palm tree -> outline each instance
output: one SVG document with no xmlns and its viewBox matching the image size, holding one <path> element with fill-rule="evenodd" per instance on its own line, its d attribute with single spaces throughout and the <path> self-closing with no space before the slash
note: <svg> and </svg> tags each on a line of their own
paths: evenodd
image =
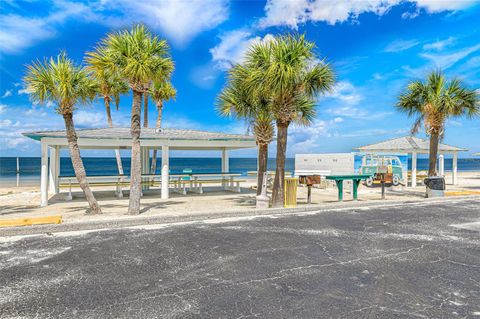
<svg viewBox="0 0 480 319">
<path fill-rule="evenodd" d="M 169 81 L 164 80 L 162 81 L 154 82 L 150 89 L 149 93 L 155 102 L 157 109 L 156 129 L 160 129 L 162 120 L 163 103 L 172 99 L 176 98 L 176 90 Z M 157 155 L 157 151 L 155 148 L 152 155 L 151 174 L 156 174 Z"/>
<path fill-rule="evenodd" d="M 451 117 L 465 116 L 469 118 L 480 115 L 480 94 L 474 90 L 466 88 L 460 80 L 455 78 L 449 81 L 445 77 L 441 71 L 434 71 L 428 75 L 426 81 L 417 80 L 410 83 L 407 87 L 405 91 L 400 94 L 398 101 L 396 105 L 397 109 L 408 114 L 409 117 L 413 116 L 417 117 L 412 128 L 412 134 L 416 134 L 423 123 L 427 135 L 430 136 L 429 157 L 429 176 L 436 176 L 437 172 L 436 168 L 437 164 L 438 147 L 439 141 L 444 136 L 446 120 Z"/>
<path fill-rule="evenodd" d="M 144 122 L 143 126 L 144 128 L 148 128 L 149 124 L 148 117 L 148 110 L 149 94 L 148 89 L 149 91 L 149 86 L 147 86 L 146 90 L 143 95 L 144 114 Z"/>
<path fill-rule="evenodd" d="M 97 94 L 103 98 L 109 127 L 113 127 L 113 123 L 111 113 L 111 102 L 114 101 L 117 110 L 118 110 L 120 99 L 120 95 L 128 92 L 128 86 L 115 74 L 106 69 L 104 66 L 109 57 L 107 56 L 108 52 L 104 48 L 100 47 L 94 52 L 88 53 L 86 59 L 87 65 L 87 69 L 92 72 L 92 75 L 97 82 L 98 91 Z M 117 148 L 115 152 L 118 170 L 120 175 L 124 174 L 120 152 Z"/>
<path fill-rule="evenodd" d="M 246 73 L 249 71 L 239 64 L 230 69 L 229 74 L 229 80 L 226 87 L 221 93 L 218 98 L 218 109 L 221 115 L 233 117 L 246 120 L 252 128 L 258 147 L 257 186 L 257 195 L 261 194 L 263 182 L 263 174 L 267 171 L 268 157 L 268 145 L 273 140 L 274 134 L 273 119 L 269 108 L 268 97 L 255 96 L 249 93 L 245 86 Z"/>
<path fill-rule="evenodd" d="M 307 41 L 303 35 L 297 36 L 287 35 L 277 37 L 270 41 L 259 42 L 254 44 L 247 53 L 245 59 L 246 68 L 250 70 L 246 86 L 252 93 L 270 97 L 271 113 L 276 123 L 277 139 L 276 171 L 272 196 L 272 203 L 274 207 L 284 206 L 284 181 L 288 128 L 292 122 L 308 125 L 315 116 L 315 105 L 317 96 L 331 89 L 335 81 L 333 72 L 329 65 L 319 59 L 314 52 L 315 44 Z"/>
<path fill-rule="evenodd" d="M 131 131 L 132 141 L 130 196 L 128 214 L 140 214 L 141 177 L 140 140 L 141 126 L 140 119 L 141 113 L 142 95 L 146 92 L 151 81 L 161 80 L 165 78 L 165 74 L 169 74 L 173 67 L 173 63 L 168 53 L 168 46 L 167 42 L 150 33 L 144 25 L 136 25 L 129 31 L 122 31 L 110 34 L 101 42 L 100 47 L 108 51 L 108 59 L 103 63 L 103 67 L 117 75 L 129 85 L 133 93 L 133 98 L 131 116 Z"/>
<path fill-rule="evenodd" d="M 52 102 L 56 103 L 56 112 L 62 116 L 64 120 L 72 164 L 75 174 L 80 186 L 84 193 L 89 205 L 87 213 L 94 214 L 100 214 L 101 210 L 89 186 L 79 148 L 73 118 L 73 113 L 78 104 L 90 102 L 94 99 L 97 90 L 95 81 L 88 76 L 88 72 L 83 68 L 74 64 L 65 53 L 61 53 L 55 58 L 45 59 L 42 64 L 42 61 L 33 62 L 28 68 L 28 72 L 24 79 L 27 89 L 30 94 L 30 98 L 35 102 L 40 103 Z"/>
</svg>

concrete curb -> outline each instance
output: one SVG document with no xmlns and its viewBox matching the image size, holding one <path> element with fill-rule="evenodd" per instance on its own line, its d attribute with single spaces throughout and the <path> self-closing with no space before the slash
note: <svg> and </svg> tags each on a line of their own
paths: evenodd
<svg viewBox="0 0 480 319">
<path fill-rule="evenodd" d="M 457 197 L 431 198 L 432 199 L 422 198 L 416 200 L 400 201 L 402 200 L 380 201 L 375 201 L 339 202 L 316 205 L 306 205 L 301 207 L 293 208 L 264 209 L 260 210 L 247 210 L 220 212 L 216 212 L 192 215 L 172 216 L 139 216 L 124 218 L 115 218 L 83 222 L 71 222 L 55 225 L 40 225 L 20 227 L 13 227 L 0 229 L 0 237 L 9 236 L 30 235 L 61 232 L 93 230 L 121 228 L 144 225 L 170 224 L 184 222 L 199 222 L 211 219 L 215 219 L 231 217 L 243 217 L 266 216 L 320 211 L 339 210 L 346 210 L 370 207 L 381 207 L 402 206 L 412 204 L 431 204 L 456 201 L 461 200 L 480 200 L 480 196 L 459 196 Z"/>
</svg>

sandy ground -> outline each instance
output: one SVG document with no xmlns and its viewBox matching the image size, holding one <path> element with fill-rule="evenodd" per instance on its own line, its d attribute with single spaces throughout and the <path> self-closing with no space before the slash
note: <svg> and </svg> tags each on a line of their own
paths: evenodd
<svg viewBox="0 0 480 319">
<path fill-rule="evenodd" d="M 133 218 L 126 214 L 128 206 L 128 195 L 121 199 L 115 198 L 113 189 L 95 189 L 95 194 L 103 210 L 103 214 L 96 216 L 85 216 L 85 210 L 88 206 L 79 189 L 73 191 L 74 198 L 71 202 L 66 200 L 66 190 L 56 196 L 50 196 L 48 207 L 39 207 L 40 195 L 38 187 L 10 187 L 8 188 L 0 188 L 0 219 L 19 218 L 58 215 L 62 215 L 64 223 L 88 220 L 98 220 L 116 218 Z M 142 200 L 141 216 L 162 216 L 203 215 L 207 213 L 218 212 L 250 210 L 255 207 L 255 192 L 252 188 L 256 181 L 252 180 L 243 184 L 242 193 L 223 192 L 219 187 L 205 188 L 205 194 L 189 193 L 185 195 L 171 193 L 171 199 L 160 200 L 160 189 L 153 189 L 144 193 Z M 458 186 L 448 185 L 452 178 L 447 174 L 447 192 L 472 192 L 480 194 L 480 172 L 459 172 Z M 424 196 L 425 187 L 419 185 L 415 188 L 408 188 L 401 186 L 387 188 L 386 200 L 408 201 L 415 199 L 421 200 Z M 312 188 L 312 204 L 333 203 L 337 201 L 337 189 L 331 186 L 326 189 Z M 381 201 L 381 187 L 368 188 L 362 185 L 359 188 L 359 202 Z M 307 187 L 299 187 L 297 197 L 299 206 L 306 205 Z M 347 189 L 344 195 L 344 201 L 352 201 L 352 195 Z"/>
</svg>

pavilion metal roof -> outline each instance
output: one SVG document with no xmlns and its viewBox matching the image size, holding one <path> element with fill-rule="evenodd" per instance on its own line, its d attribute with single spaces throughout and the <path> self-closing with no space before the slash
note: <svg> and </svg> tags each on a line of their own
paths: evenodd
<svg viewBox="0 0 480 319">
<path fill-rule="evenodd" d="M 170 129 L 166 128 L 157 131 L 155 128 L 141 128 L 141 140 L 182 140 L 217 141 L 255 141 L 254 137 L 249 135 L 235 134 L 194 130 Z M 130 128 L 120 127 L 116 128 L 76 129 L 78 139 L 100 139 L 104 140 L 109 139 L 124 140 L 131 140 L 130 129 Z M 66 134 L 65 130 L 59 130 L 55 131 L 40 131 L 23 133 L 24 136 L 31 138 L 35 140 L 39 140 L 45 137 L 52 138 L 66 138 Z"/>
<path fill-rule="evenodd" d="M 429 153 L 429 140 L 416 137 L 412 136 L 406 136 L 402 137 L 396 138 L 377 143 L 359 147 L 353 149 L 365 152 L 397 152 L 408 153 L 412 152 L 423 153 Z M 439 146 L 439 152 L 453 153 L 461 151 L 467 151 L 467 149 L 440 143 Z"/>
</svg>

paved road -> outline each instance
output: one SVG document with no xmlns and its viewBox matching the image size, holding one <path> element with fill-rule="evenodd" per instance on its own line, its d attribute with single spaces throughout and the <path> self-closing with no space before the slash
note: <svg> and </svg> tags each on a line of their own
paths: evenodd
<svg viewBox="0 0 480 319">
<path fill-rule="evenodd" d="M 351 318 L 480 318 L 480 200 L 461 200 L 439 204 L 412 204 L 392 207 L 352 209 L 270 217 L 219 220 L 200 223 L 138 228 L 85 233 L 60 234 L 0 240 L 0 317 L 43 318 Z"/>
</svg>

